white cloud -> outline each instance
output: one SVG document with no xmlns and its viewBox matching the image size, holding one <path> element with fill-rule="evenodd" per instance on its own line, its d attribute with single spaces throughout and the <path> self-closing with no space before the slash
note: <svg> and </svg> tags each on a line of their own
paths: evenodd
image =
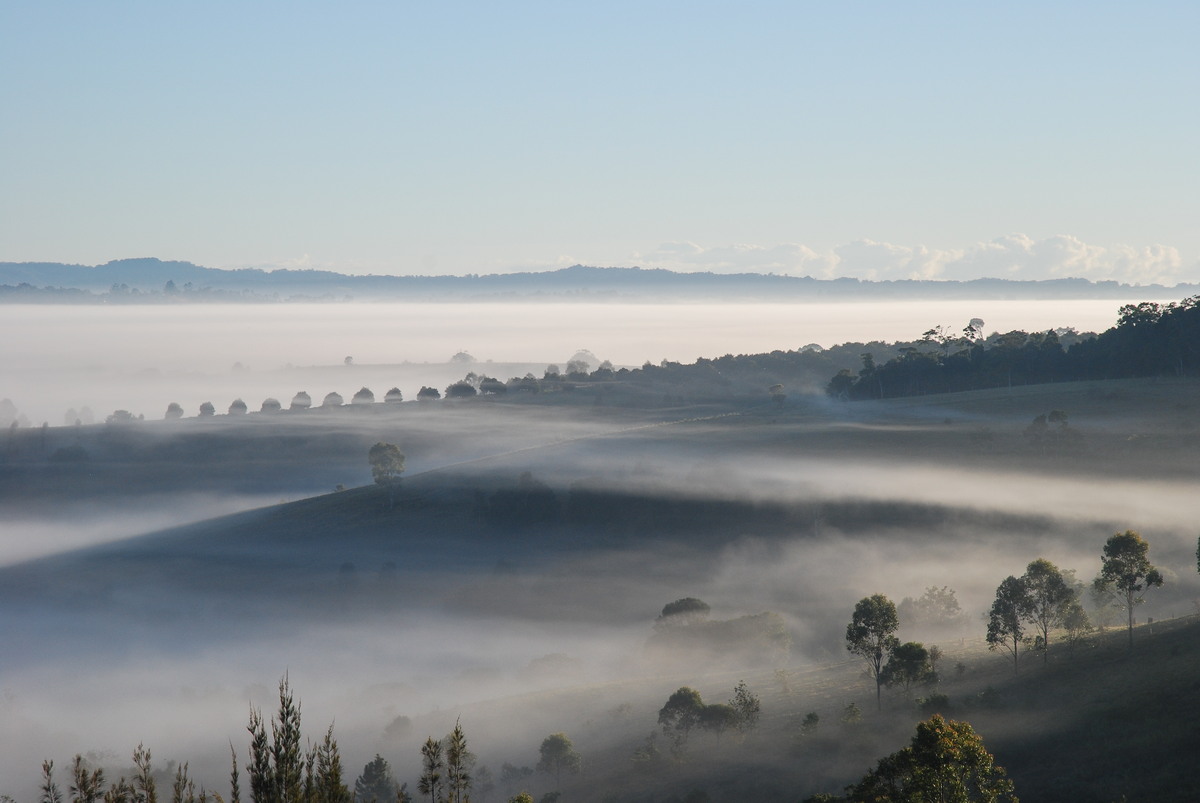
<svg viewBox="0 0 1200 803">
<path fill-rule="evenodd" d="M 923 245 L 909 246 L 863 239 L 821 252 L 799 243 L 785 243 L 769 246 L 746 244 L 706 247 L 690 242 L 667 242 L 650 252 L 633 254 L 633 264 L 686 271 L 739 272 L 773 272 L 827 278 L 843 276 L 874 280 L 1002 278 L 1032 280 L 1072 277 L 1140 284 L 1157 283 L 1171 285 L 1185 280 L 1183 260 L 1177 248 L 1163 245 L 1136 246 L 1122 245 L 1101 246 L 1085 243 L 1076 237 L 1062 234 L 1036 241 L 1025 234 L 1016 233 L 960 249 L 939 249 Z"/>
</svg>

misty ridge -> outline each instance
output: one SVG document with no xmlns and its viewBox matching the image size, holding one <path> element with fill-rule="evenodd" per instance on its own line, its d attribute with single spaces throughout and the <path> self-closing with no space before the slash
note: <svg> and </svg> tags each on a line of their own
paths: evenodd
<svg viewBox="0 0 1200 803">
<path fill-rule="evenodd" d="M 261 302 L 367 299 L 400 299 L 414 301 L 480 300 L 509 301 L 519 298 L 554 300 L 613 300 L 656 299 L 728 301 L 737 298 L 758 300 L 917 299 L 953 298 L 970 299 L 1124 298 L 1139 294 L 1155 298 L 1188 296 L 1200 292 L 1200 284 L 1131 285 L 1115 281 L 1066 278 L 1034 280 L 996 279 L 893 279 L 876 281 L 852 278 L 827 279 L 758 273 L 677 272 L 660 268 L 572 266 L 555 270 L 480 275 L 438 276 L 348 275 L 318 270 L 214 269 L 187 262 L 144 258 L 114 260 L 96 267 L 58 263 L 0 263 L 0 303 L 108 303 Z"/>
<path fill-rule="evenodd" d="M 933 337 L 906 343 L 873 342 L 617 368 L 582 351 L 556 365 L 452 361 L 400 388 L 336 359 L 320 388 L 301 372 L 271 410 L 243 389 L 244 412 L 226 401 L 173 414 L 94 414 L 95 424 L 17 427 L 15 404 L 0 457 L 0 632 L 17 648 L 0 654 L 0 793 L 37 801 L 43 760 L 51 759 L 62 792 L 104 770 L 100 799 L 124 776 L 136 801 L 137 745 L 152 748 L 159 795 L 231 800 L 231 745 L 247 800 L 277 799 L 250 786 L 256 738 L 248 706 L 282 722 L 291 716 L 276 682 L 285 671 L 305 722 L 299 750 L 338 767 L 346 795 L 381 773 L 388 796 L 418 792 L 435 741 L 445 755 L 457 725 L 467 738 L 470 799 L 648 800 L 793 800 L 867 783 L 875 763 L 946 720 L 970 722 L 1024 799 L 1186 799 L 1195 708 L 1197 574 L 1194 516 L 1197 385 L 1192 364 L 1148 368 L 1149 377 L 998 381 L 955 393 L 855 399 L 827 392 L 831 377 L 861 365 L 864 344 L 879 364 L 953 352 Z M 999 589 L 1041 558 L 1056 566 L 1086 621 L 1055 619 L 1043 637 L 1030 624 L 990 639 Z M 1144 588 L 1144 603 L 1122 609 L 1100 583 L 1106 541 L 1127 530 L 1141 533 L 1161 584 Z M 847 644 L 852 615 L 876 594 L 896 605 L 891 661 L 872 670 Z M 384 443 L 403 453 L 399 470 L 373 474 L 371 447 Z M 1155 734 L 1115 726 L 1133 705 L 1154 715 Z M 1064 331 L 1059 347 L 1106 340 Z M 940 735 L 973 743 L 961 730 Z"/>
</svg>

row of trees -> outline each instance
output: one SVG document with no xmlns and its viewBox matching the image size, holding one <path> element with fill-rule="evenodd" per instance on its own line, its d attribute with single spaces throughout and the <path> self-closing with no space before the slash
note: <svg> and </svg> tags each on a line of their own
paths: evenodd
<svg viewBox="0 0 1200 803">
<path fill-rule="evenodd" d="M 251 803 L 417 803 L 405 783 L 397 783 L 388 761 L 377 753 L 350 787 L 332 724 L 319 742 L 302 747 L 300 707 L 285 676 L 279 683 L 279 708 L 268 722 L 257 709 L 251 709 L 247 730 L 250 739 L 246 760 L 240 764 L 232 744 L 228 797 L 197 784 L 185 762 L 176 766 L 169 792 L 171 803 L 241 803 L 244 792 Z M 43 761 L 40 803 L 158 803 L 160 798 L 159 771 L 153 766 L 151 752 L 140 744 L 133 752 L 133 773 L 110 782 L 104 769 L 91 766 L 78 754 L 70 767 L 66 796 L 55 775 L 54 761 Z M 421 772 L 416 791 L 432 803 L 469 803 L 473 789 L 483 799 L 496 787 L 489 768 L 477 765 L 477 757 L 469 750 L 462 724 L 456 721 L 454 729 L 440 741 L 429 736 L 421 748 Z M 548 735 L 540 747 L 537 771 L 554 776 L 557 786 L 563 773 L 579 773 L 582 759 L 565 733 Z M 510 782 L 529 777 L 534 770 L 505 766 L 505 780 Z M 0 796 L 0 801 L 12 802 L 10 797 Z"/>
<path fill-rule="evenodd" d="M 1063 629 L 1068 644 L 1073 644 L 1092 627 L 1081 603 L 1082 585 L 1072 582 L 1067 575 L 1046 559 L 1037 559 L 1029 564 L 1022 577 L 1009 576 L 999 585 L 988 619 L 987 641 L 992 649 L 1003 649 L 1012 655 L 1015 673 L 1019 668 L 1019 654 L 1023 645 L 1042 653 L 1044 661 L 1048 660 L 1051 629 Z M 1091 584 L 1093 591 L 1103 602 L 1126 611 L 1129 649 L 1133 648 L 1134 611 L 1144 600 L 1144 591 L 1164 585 L 1163 575 L 1148 560 L 1149 544 L 1136 532 L 1128 530 L 1110 537 L 1103 547 L 1100 571 Z"/>
<path fill-rule="evenodd" d="M 313 405 L 312 397 L 305 391 L 300 391 L 292 398 L 288 410 L 293 411 L 303 411 L 311 409 Z M 352 396 L 351 406 L 375 404 L 375 395 L 369 388 L 363 387 Z M 319 408 L 326 409 L 344 406 L 344 399 L 337 391 L 326 394 Z M 271 397 L 262 402 L 259 412 L 266 413 L 276 413 L 282 411 L 282 405 L 279 400 Z M 239 397 L 231 403 L 227 410 L 228 415 L 245 415 L 249 410 L 248 405 Z M 168 405 L 164 418 L 170 420 L 182 418 L 184 414 L 183 407 L 174 401 Z M 403 395 L 399 388 L 393 387 L 385 395 L 384 402 L 389 404 L 403 402 Z M 208 417 L 216 414 L 216 407 L 210 402 L 206 401 L 199 406 L 199 417 Z"/>
<path fill-rule="evenodd" d="M 739 681 L 727 703 L 705 704 L 699 692 L 689 687 L 681 687 L 671 695 L 658 713 L 658 722 L 664 734 L 671 738 L 673 754 L 680 758 L 686 751 L 688 737 L 693 730 L 698 729 L 712 732 L 719 742 L 721 735 L 729 730 L 744 734 L 756 728 L 761 714 L 761 703 L 759 697 L 751 692 L 744 681 Z"/>
<path fill-rule="evenodd" d="M 1023 650 L 1034 649 L 1048 662 L 1052 631 L 1063 631 L 1067 645 L 1072 645 L 1093 629 L 1081 599 L 1084 586 L 1074 580 L 1073 572 L 1065 572 L 1043 557 L 1029 563 L 1023 576 L 1009 576 L 1000 583 L 987 618 L 986 640 L 990 649 L 1007 651 L 1012 657 L 1015 674 L 1019 669 L 1019 660 Z M 884 595 L 878 593 L 857 602 L 844 639 L 849 652 L 863 659 L 876 686 L 877 704 L 881 709 L 881 691 L 884 686 L 902 685 L 907 692 L 913 684 L 937 682 L 936 663 L 941 654 L 936 646 L 927 649 L 918 642 L 901 643 L 896 634 L 901 622 L 896 605 Z M 1103 546 L 1100 571 L 1092 583 L 1093 593 L 1105 603 L 1126 611 L 1130 649 L 1133 648 L 1134 610 L 1144 599 L 1145 590 L 1163 585 L 1163 575 L 1148 561 L 1148 543 L 1134 530 L 1112 535 Z M 946 601 L 948 589 L 930 589 L 924 599 Z M 1200 545 L 1198 541 L 1196 566 L 1200 571 Z"/>
</svg>

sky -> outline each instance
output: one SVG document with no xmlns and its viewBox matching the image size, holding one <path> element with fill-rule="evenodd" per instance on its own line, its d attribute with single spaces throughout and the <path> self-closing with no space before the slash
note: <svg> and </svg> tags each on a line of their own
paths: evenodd
<svg viewBox="0 0 1200 803">
<path fill-rule="evenodd" d="M 541 270 L 576 264 L 872 278 L 1081 277 L 1138 283 L 1200 281 L 1200 151 L 1194 146 L 1200 124 L 1200 5 L 1192 2 L 910 2 L 474 2 L 8 2 L 0 7 L 0 260 L 90 263 L 144 256 L 186 260 L 211 267 L 316 268 L 352 273 L 453 274 Z"/>
</svg>

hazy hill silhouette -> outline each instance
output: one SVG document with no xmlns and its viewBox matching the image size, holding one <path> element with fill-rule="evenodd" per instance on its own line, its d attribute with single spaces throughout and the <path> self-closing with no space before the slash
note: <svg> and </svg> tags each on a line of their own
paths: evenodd
<svg viewBox="0 0 1200 803">
<path fill-rule="evenodd" d="M 718 274 L 709 272 L 676 272 L 657 268 L 573 266 L 557 270 L 447 276 L 347 275 L 329 271 L 251 268 L 230 270 L 203 267 L 186 261 L 165 261 L 149 257 L 117 260 L 95 266 L 54 263 L 0 263 L 0 299 L 18 300 L 29 295 L 14 292 L 15 288 L 68 288 L 100 293 L 114 289 L 160 296 L 171 281 L 176 299 L 204 300 L 200 291 L 230 293 L 285 300 L 294 297 L 381 297 L 415 301 L 457 298 L 501 299 L 512 298 L 656 298 L 726 300 L 733 298 L 766 300 L 843 298 L 920 299 L 1124 298 L 1134 294 L 1166 299 L 1200 292 L 1200 285 L 1129 285 L 1116 282 L 1070 278 L 1030 281 L 985 278 L 974 280 L 904 280 L 870 281 L 851 278 L 824 279 L 759 273 Z"/>
</svg>

